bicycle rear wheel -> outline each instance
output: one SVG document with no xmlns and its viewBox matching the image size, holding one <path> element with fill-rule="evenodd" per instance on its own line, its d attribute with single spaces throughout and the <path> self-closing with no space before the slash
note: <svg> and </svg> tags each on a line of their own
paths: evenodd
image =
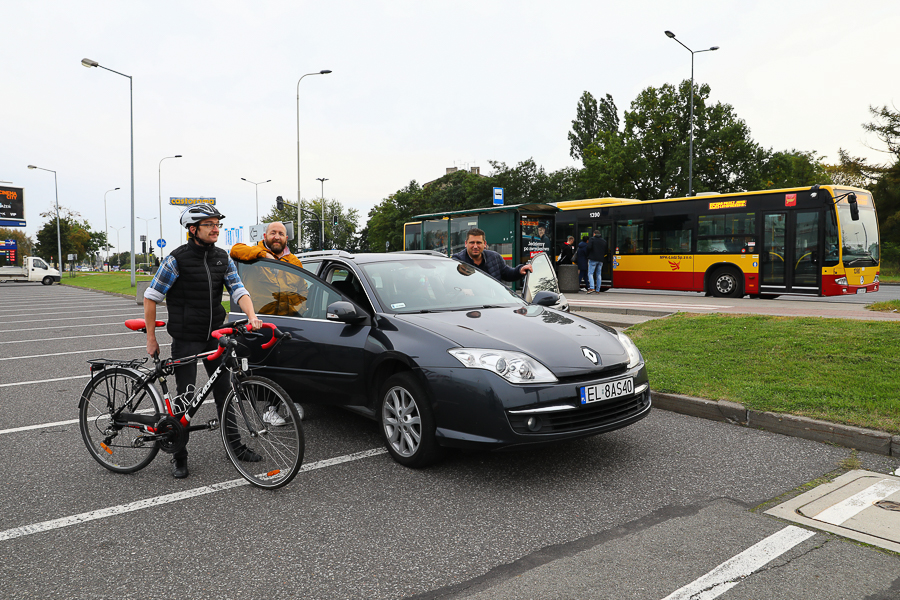
<svg viewBox="0 0 900 600">
<path fill-rule="evenodd" d="M 131 473 L 146 467 L 160 451 L 157 442 L 146 443 L 142 441 L 145 434 L 137 424 L 115 425 L 109 416 L 127 403 L 126 412 L 145 412 L 149 414 L 157 414 L 163 411 L 162 402 L 153 387 L 141 387 L 143 379 L 138 372 L 128 369 L 113 368 L 104 370 L 91 379 L 83 391 L 79 407 L 79 426 L 85 444 L 91 456 L 105 468 L 118 473 Z"/>
<path fill-rule="evenodd" d="M 286 485 L 294 478 L 301 468 L 305 447 L 305 442 L 301 421 L 294 405 L 285 391 L 275 382 L 263 377 L 251 376 L 241 380 L 241 399 L 232 391 L 226 399 L 222 413 L 222 437 L 228 456 L 241 476 L 257 487 L 276 489 Z M 275 412 L 289 417 L 282 425 L 271 425 L 262 419 L 271 406 Z M 262 458 L 255 462 L 247 461 L 248 451 Z"/>
</svg>

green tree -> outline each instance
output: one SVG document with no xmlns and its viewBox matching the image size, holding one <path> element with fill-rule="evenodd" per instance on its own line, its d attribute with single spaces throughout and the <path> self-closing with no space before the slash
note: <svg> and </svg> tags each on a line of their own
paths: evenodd
<svg viewBox="0 0 900 600">
<path fill-rule="evenodd" d="M 106 234 L 102 232 L 93 232 L 87 220 L 79 220 L 79 213 L 64 207 L 60 207 L 59 230 L 59 239 L 64 262 L 66 257 L 70 254 L 76 254 L 79 260 L 96 257 L 98 250 L 106 244 Z M 53 262 L 57 262 L 57 226 L 56 211 L 41 213 L 41 216 L 48 219 L 36 235 L 37 242 L 34 248 L 34 254 Z"/>
<path fill-rule="evenodd" d="M 686 195 L 688 190 L 688 173 L 691 83 L 687 80 L 677 87 L 668 83 L 658 88 L 649 87 L 642 91 L 625 112 L 623 128 L 618 130 L 618 121 L 606 120 L 617 127 L 606 130 L 599 130 L 593 142 L 583 149 L 584 168 L 579 174 L 579 182 L 589 197 L 611 196 L 642 199 L 661 198 Z M 723 103 L 709 104 L 710 86 L 698 83 L 693 90 L 694 114 L 693 172 L 695 192 L 711 191 L 728 192 L 760 188 L 760 164 L 769 156 L 751 137 L 746 123 L 737 117 L 732 106 Z M 609 111 L 615 106 L 611 97 L 607 96 Z"/>
<path fill-rule="evenodd" d="M 814 151 L 806 152 L 795 150 L 787 152 L 772 152 L 760 167 L 760 189 L 774 189 L 814 185 L 818 184 L 832 183 L 831 174 Z"/>
<path fill-rule="evenodd" d="M 280 211 L 276 205 L 268 215 L 263 216 L 263 222 L 281 221 L 293 223 L 296 238 L 288 243 L 292 252 L 298 252 L 309 249 L 321 249 L 321 220 L 323 204 L 322 198 L 312 200 L 302 200 L 300 204 L 301 224 L 299 235 L 297 235 L 297 222 L 298 206 L 286 201 Z M 324 201 L 325 215 L 325 248 L 352 250 L 358 245 L 357 234 L 359 213 L 357 209 L 345 208 L 337 199 L 325 200 Z M 337 226 L 334 225 L 334 215 L 337 215 Z"/>
<path fill-rule="evenodd" d="M 586 90 L 579 100 L 576 110 L 576 119 L 572 121 L 572 130 L 568 135 L 570 146 L 570 157 L 583 160 L 585 148 L 593 143 L 601 131 L 617 131 L 619 126 L 619 120 L 616 106 L 611 95 L 608 94 L 599 102 Z"/>
</svg>

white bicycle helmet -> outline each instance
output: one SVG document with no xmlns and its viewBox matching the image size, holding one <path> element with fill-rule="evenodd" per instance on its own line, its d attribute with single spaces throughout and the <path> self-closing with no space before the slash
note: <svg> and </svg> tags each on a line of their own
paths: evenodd
<svg viewBox="0 0 900 600">
<path fill-rule="evenodd" d="M 188 228 L 192 225 L 197 225 L 202 221 L 206 219 L 213 218 L 224 219 L 226 216 L 219 212 L 213 205 L 206 203 L 200 203 L 187 207 L 182 214 L 180 220 L 181 224 L 184 228 Z"/>
</svg>

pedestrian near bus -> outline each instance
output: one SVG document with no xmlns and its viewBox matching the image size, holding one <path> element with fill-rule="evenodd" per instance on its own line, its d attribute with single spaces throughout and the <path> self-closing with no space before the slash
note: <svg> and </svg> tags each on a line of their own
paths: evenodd
<svg viewBox="0 0 900 600">
<path fill-rule="evenodd" d="M 584 235 L 577 247 L 576 251 L 575 258 L 579 271 L 579 284 L 584 286 L 585 291 L 590 290 L 587 273 L 589 265 L 587 255 L 587 248 L 589 237 L 590 236 Z"/>
<path fill-rule="evenodd" d="M 574 236 L 568 236 L 566 243 L 562 247 L 559 257 L 558 264 L 572 264 L 575 253 L 575 240 Z"/>
<path fill-rule="evenodd" d="M 607 241 L 601 237 L 599 229 L 594 229 L 592 238 L 587 243 L 588 273 L 588 280 L 589 286 L 588 293 L 599 293 L 601 290 L 601 274 L 602 266 L 606 256 L 608 248 Z"/>
</svg>

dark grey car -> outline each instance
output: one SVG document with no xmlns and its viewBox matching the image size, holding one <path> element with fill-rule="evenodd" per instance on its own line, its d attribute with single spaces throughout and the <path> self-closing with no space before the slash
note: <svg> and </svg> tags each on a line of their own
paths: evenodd
<svg viewBox="0 0 900 600">
<path fill-rule="evenodd" d="M 293 336 L 270 351 L 257 350 L 251 358 L 253 366 L 282 385 L 297 402 L 335 404 L 377 420 L 389 451 L 396 461 L 411 467 L 425 466 L 439 456 L 442 447 L 493 448 L 539 444 L 592 435 L 626 426 L 648 415 L 651 403 L 648 379 L 642 355 L 628 337 L 613 329 L 550 307 L 567 304 L 554 290 L 556 281 L 545 255 L 537 260 L 525 292 L 530 304 L 499 282 L 476 269 L 443 256 L 416 253 L 350 254 L 338 252 L 301 256 L 305 269 L 266 259 L 238 266 L 259 315 Z"/>
</svg>

